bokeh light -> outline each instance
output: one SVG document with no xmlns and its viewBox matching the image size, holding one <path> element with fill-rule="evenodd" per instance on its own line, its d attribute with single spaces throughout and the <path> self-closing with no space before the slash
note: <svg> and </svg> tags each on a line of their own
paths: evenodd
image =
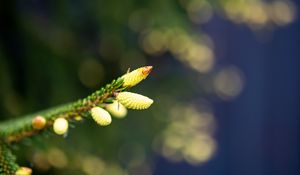
<svg viewBox="0 0 300 175">
<path fill-rule="evenodd" d="M 49 150 L 47 156 L 48 161 L 50 164 L 51 165 L 56 168 L 63 168 L 67 166 L 68 164 L 68 159 L 64 152 L 61 150 L 57 148 L 53 148 Z"/>
<path fill-rule="evenodd" d="M 279 0 L 267 2 L 259 0 L 250 1 L 242 0 L 237 0 L 235 1 L 232 0 L 228 1 L 224 1 L 224 11 L 227 17 L 231 20 L 238 23 L 245 23 L 253 29 L 263 29 L 264 27 L 268 27 L 273 24 L 278 25 L 285 25 L 290 23 L 294 20 L 295 16 L 295 10 L 294 6 L 292 2 L 287 0 Z"/>
<path fill-rule="evenodd" d="M 175 56 L 173 57 L 177 59 L 191 68 L 200 73 L 204 73 L 208 72 L 213 69 L 214 63 L 214 56 L 213 51 L 210 46 L 211 44 L 208 36 L 201 37 L 189 35 L 187 32 L 180 28 L 164 28 L 162 29 L 154 29 L 144 33 L 141 39 L 141 46 L 145 52 L 151 55 L 161 55 L 167 51 L 171 52 Z"/>
<path fill-rule="evenodd" d="M 214 79 L 214 88 L 216 93 L 220 98 L 225 100 L 229 100 L 233 98 L 238 96 L 241 92 L 244 86 L 244 77 L 239 69 L 235 67 L 230 66 L 224 68 L 217 73 Z"/>
<path fill-rule="evenodd" d="M 162 153 L 165 157 L 173 161 L 180 161 L 184 160 L 190 163 L 195 165 L 204 163 L 208 161 L 212 158 L 216 151 L 217 147 L 215 140 L 213 136 L 215 129 L 216 124 L 213 117 L 212 113 L 206 110 L 199 111 L 192 106 L 187 107 L 177 106 L 170 112 L 170 123 L 164 130 L 154 143 L 154 148 L 158 151 Z"/>
</svg>

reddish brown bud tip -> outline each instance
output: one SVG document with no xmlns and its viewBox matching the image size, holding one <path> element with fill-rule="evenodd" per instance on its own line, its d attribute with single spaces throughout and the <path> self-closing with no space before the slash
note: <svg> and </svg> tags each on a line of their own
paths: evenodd
<svg viewBox="0 0 300 175">
<path fill-rule="evenodd" d="M 152 72 L 153 66 L 145 66 L 144 68 L 143 66 L 142 74 L 146 75 L 150 74 L 151 70 Z"/>
</svg>

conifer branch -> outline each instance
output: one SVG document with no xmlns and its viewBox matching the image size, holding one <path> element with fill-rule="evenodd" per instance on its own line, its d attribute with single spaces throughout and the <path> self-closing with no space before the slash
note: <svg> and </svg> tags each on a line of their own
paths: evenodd
<svg viewBox="0 0 300 175">
<path fill-rule="evenodd" d="M 11 142 L 18 141 L 26 137 L 33 136 L 31 135 L 37 134 L 46 129 L 50 127 L 56 119 L 61 117 L 68 120 L 73 119 L 78 116 L 87 117 L 88 115 L 88 111 L 92 108 L 101 104 L 113 97 L 115 92 L 123 91 L 128 88 L 123 88 L 123 78 L 118 78 L 117 80 L 113 80 L 112 82 L 89 96 L 72 103 L 66 104 L 56 107 L 42 111 L 32 114 L 24 116 L 14 120 L 4 122 L 0 124 L 0 138 L 6 142 Z M 35 129 L 32 125 L 32 120 L 38 116 L 42 116 L 46 119 L 47 123 L 45 127 L 41 130 Z"/>
<path fill-rule="evenodd" d="M 19 167 L 16 163 L 16 157 L 12 154 L 10 149 L 9 149 L 8 145 L 0 141 L 0 175 L 11 175 L 15 173 L 19 168 Z"/>
<path fill-rule="evenodd" d="M 39 134 L 53 126 L 53 129 L 55 133 L 60 135 L 65 133 L 68 128 L 68 121 L 75 120 L 79 117 L 92 117 L 98 125 L 105 126 L 111 124 L 111 118 L 110 114 L 118 114 L 120 118 L 120 111 L 114 112 L 110 110 L 119 110 L 116 108 L 108 108 L 109 113 L 105 109 L 109 103 L 117 102 L 126 107 L 132 109 L 147 109 L 153 102 L 153 100 L 138 94 L 132 93 L 122 93 L 125 91 L 134 86 L 147 77 L 152 70 L 152 66 L 145 66 L 123 75 L 87 97 L 68 104 L 64 104 L 60 106 L 52 108 L 32 114 L 27 115 L 14 120 L 7 121 L 0 123 L 0 175 L 8 175 L 31 174 L 31 170 L 22 166 L 21 169 L 15 162 L 15 158 L 11 153 L 9 146 L 12 142 L 18 142 L 24 138 Z"/>
</svg>

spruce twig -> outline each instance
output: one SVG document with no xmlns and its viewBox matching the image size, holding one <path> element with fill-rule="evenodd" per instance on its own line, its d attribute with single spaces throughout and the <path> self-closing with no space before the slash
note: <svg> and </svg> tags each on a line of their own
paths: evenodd
<svg viewBox="0 0 300 175">
<path fill-rule="evenodd" d="M 16 163 L 16 158 L 12 153 L 7 144 L 6 144 L 1 141 L 0 142 L 0 175 L 11 175 L 15 173 L 18 169 L 19 167 Z"/>
<path fill-rule="evenodd" d="M 6 121 L 0 124 L 0 136 L 1 140 L 9 143 L 11 142 L 18 141 L 24 138 L 37 134 L 46 129 L 50 127 L 56 119 L 61 117 L 67 119 L 72 119 L 78 116 L 88 116 L 87 114 L 90 109 L 103 103 L 108 99 L 113 96 L 114 92 L 118 92 L 123 91 L 127 88 L 122 88 L 123 82 L 123 78 L 119 78 L 116 80 L 114 80 L 109 84 L 87 97 L 72 103 L 66 104 L 46 110 L 42 111 L 32 114 L 24 116 L 14 120 Z M 47 123 L 46 127 L 42 130 L 36 130 L 32 125 L 32 120 L 37 116 L 42 116 L 46 119 Z"/>
<path fill-rule="evenodd" d="M 15 162 L 15 156 L 11 153 L 10 146 L 11 142 L 17 142 L 27 137 L 39 134 L 52 126 L 54 127 L 54 131 L 58 134 L 64 134 L 68 128 L 68 121 L 75 119 L 79 116 L 82 117 L 92 117 L 99 125 L 104 126 L 109 125 L 111 121 L 111 115 L 105 110 L 100 107 L 105 107 L 104 103 L 111 103 L 116 100 L 121 104 L 130 109 L 147 109 L 153 102 L 153 100 L 138 94 L 132 93 L 123 93 L 123 92 L 136 85 L 148 76 L 152 69 L 152 66 L 145 66 L 129 72 L 113 81 L 87 97 L 76 101 L 72 103 L 66 104 L 35 113 L 20 117 L 17 119 L 7 121 L 0 123 L 0 175 L 31 175 L 31 168 L 19 167 Z M 114 108 L 110 108 L 111 111 Z"/>
</svg>

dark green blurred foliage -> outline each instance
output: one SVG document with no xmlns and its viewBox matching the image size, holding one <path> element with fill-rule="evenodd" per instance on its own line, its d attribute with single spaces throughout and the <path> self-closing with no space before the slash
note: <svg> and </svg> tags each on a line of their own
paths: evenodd
<svg viewBox="0 0 300 175">
<path fill-rule="evenodd" d="M 255 30 L 287 24 L 293 20 L 295 11 L 289 1 L 276 1 L 268 3 L 259 0 L 248 2 L 240 0 L 219 0 L 215 1 L 203 0 L 141 0 L 120 1 L 116 0 L 84 1 L 37 1 L 13 1 L 1 3 L 1 16 L 3 23 L 1 30 L 0 57 L 0 112 L 1 120 L 5 120 L 60 104 L 72 101 L 85 96 L 98 89 L 114 78 L 126 72 L 128 68 L 135 68 L 149 64 L 154 66 L 154 71 L 135 91 L 153 98 L 156 103 L 147 111 L 130 111 L 125 119 L 114 119 L 110 127 L 101 127 L 90 121 L 74 124 L 66 138 L 61 138 L 50 133 L 22 141 L 21 145 L 14 150 L 19 155 L 18 162 L 31 166 L 36 174 L 85 174 L 100 175 L 139 174 L 150 175 L 155 167 L 154 151 L 160 153 L 174 161 L 185 160 L 192 164 L 202 164 L 212 157 L 217 147 L 213 135 L 216 126 L 209 100 L 215 96 L 228 101 L 238 95 L 243 86 L 243 78 L 241 73 L 236 67 L 214 67 L 215 60 L 213 50 L 213 43 L 207 35 L 201 32 L 201 25 L 207 22 L 215 15 L 220 15 L 238 23 L 243 23 Z M 279 16 L 278 9 L 286 10 L 283 16 Z M 254 15 L 250 13 L 254 8 L 258 12 Z"/>
</svg>

